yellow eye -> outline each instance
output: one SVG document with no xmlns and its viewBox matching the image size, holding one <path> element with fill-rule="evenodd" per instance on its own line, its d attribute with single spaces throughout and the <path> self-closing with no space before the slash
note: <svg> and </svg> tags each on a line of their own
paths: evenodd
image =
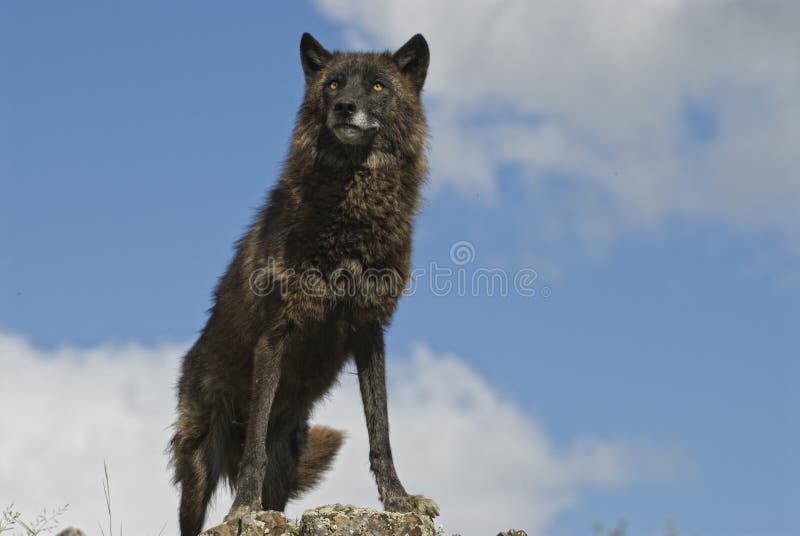
<svg viewBox="0 0 800 536">
<path fill-rule="evenodd" d="M 373 89 L 376 91 L 381 91 L 384 89 L 384 85 L 383 84 L 379 82 L 375 82 L 373 86 Z"/>
<path fill-rule="evenodd" d="M 329 89 L 334 90 L 336 90 L 338 87 L 338 82 L 336 81 L 331 81 L 329 84 Z"/>
</svg>

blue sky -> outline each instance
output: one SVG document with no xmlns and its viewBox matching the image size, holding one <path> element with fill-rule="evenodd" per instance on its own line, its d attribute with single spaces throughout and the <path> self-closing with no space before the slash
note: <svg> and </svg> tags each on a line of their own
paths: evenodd
<svg viewBox="0 0 800 536">
<path fill-rule="evenodd" d="M 418 28 L 429 37 L 432 53 L 431 86 L 426 96 L 431 124 L 432 172 L 416 234 L 414 265 L 449 264 L 452 243 L 470 241 L 477 255 L 467 268 L 535 269 L 538 296 L 437 296 L 424 288 L 404 300 L 389 332 L 389 352 L 404 357 L 421 341 L 435 353 L 456 355 L 504 400 L 543 424 L 555 449 L 566 449 L 578 438 L 627 441 L 681 460 L 671 471 L 618 485 L 576 490 L 578 499 L 542 523 L 544 534 L 589 534 L 592 522 L 626 519 L 631 534 L 656 534 L 670 519 L 687 534 L 784 535 L 800 533 L 795 507 L 800 501 L 800 429 L 797 424 L 800 332 L 799 224 L 790 208 L 800 197 L 796 164 L 786 166 L 781 146 L 797 142 L 768 120 L 784 106 L 789 119 L 798 117 L 796 96 L 786 101 L 781 88 L 800 83 L 778 19 L 797 16 L 797 9 L 764 3 L 761 23 L 742 27 L 740 18 L 722 18 L 705 63 L 679 51 L 663 61 L 673 71 L 670 100 L 631 80 L 650 77 L 651 63 L 623 55 L 631 79 L 599 80 L 595 63 L 619 65 L 601 52 L 587 60 L 570 48 L 549 51 L 562 37 L 521 37 L 509 32 L 499 43 L 466 12 L 458 25 L 444 16 L 448 2 L 436 2 L 421 22 L 403 14 L 401 3 L 386 1 L 379 14 L 331 2 L 274 4 L 263 2 L 140 2 L 123 4 L 83 1 L 0 4 L 0 118 L 0 332 L 22 338 L 44 356 L 61 348 L 186 344 L 201 329 L 214 283 L 229 261 L 233 245 L 278 175 L 304 85 L 296 51 L 301 33 L 308 30 L 329 48 L 397 47 Z M 733 30 L 774 35 L 774 70 L 745 68 L 759 59 L 757 44 L 741 70 L 725 70 L 724 46 Z M 624 26 L 646 28 L 664 51 L 675 51 L 685 29 L 650 27 L 652 13 L 641 12 Z M 701 33 L 714 8 L 685 14 L 677 1 L 669 20 L 690 20 Z M 570 9 L 546 2 L 535 24 L 570 20 Z M 545 60 L 561 53 L 575 72 L 563 76 Z M 591 74 L 588 105 L 575 86 Z M 519 90 L 518 70 L 533 79 L 530 91 Z M 587 30 L 585 49 L 599 48 L 599 36 Z M 739 2 L 726 1 L 729 11 L 746 10 Z M 470 50 L 475 64 L 463 61 L 460 50 Z M 523 66 L 504 77 L 506 63 Z M 756 136 L 769 147 L 752 147 Z"/>
</svg>

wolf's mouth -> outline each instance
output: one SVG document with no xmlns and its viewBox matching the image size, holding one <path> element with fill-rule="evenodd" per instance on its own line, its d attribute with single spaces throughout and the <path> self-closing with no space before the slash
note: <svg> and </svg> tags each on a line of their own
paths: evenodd
<svg viewBox="0 0 800 536">
<path fill-rule="evenodd" d="M 355 134 L 356 133 L 369 133 L 375 131 L 378 127 L 362 127 L 355 124 L 349 123 L 339 123 L 334 126 L 335 129 Z"/>
<path fill-rule="evenodd" d="M 338 123 L 333 126 L 332 130 L 338 140 L 343 143 L 350 145 L 364 145 L 370 143 L 374 136 L 374 134 L 377 130 L 377 126 L 364 127 L 351 123 Z"/>
</svg>

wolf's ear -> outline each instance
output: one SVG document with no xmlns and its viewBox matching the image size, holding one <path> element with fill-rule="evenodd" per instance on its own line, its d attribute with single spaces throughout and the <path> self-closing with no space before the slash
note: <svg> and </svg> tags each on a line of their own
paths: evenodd
<svg viewBox="0 0 800 536">
<path fill-rule="evenodd" d="M 308 33 L 303 33 L 300 44 L 300 51 L 302 67 L 307 81 L 314 77 L 318 72 L 333 55 L 327 50 L 312 36 Z"/>
<path fill-rule="evenodd" d="M 398 66 L 401 72 L 409 78 L 418 92 L 422 89 L 426 76 L 429 64 L 430 53 L 428 45 L 424 37 L 420 34 L 416 34 L 397 51 L 393 56 L 393 60 Z"/>
</svg>

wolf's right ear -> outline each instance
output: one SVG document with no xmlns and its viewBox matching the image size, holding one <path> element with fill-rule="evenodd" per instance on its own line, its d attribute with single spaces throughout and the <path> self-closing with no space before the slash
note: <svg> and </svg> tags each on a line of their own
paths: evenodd
<svg viewBox="0 0 800 536">
<path fill-rule="evenodd" d="M 308 33 L 303 33 L 300 44 L 300 51 L 302 67 L 307 81 L 314 77 L 318 72 L 333 55 L 327 50 L 312 36 Z"/>
</svg>

